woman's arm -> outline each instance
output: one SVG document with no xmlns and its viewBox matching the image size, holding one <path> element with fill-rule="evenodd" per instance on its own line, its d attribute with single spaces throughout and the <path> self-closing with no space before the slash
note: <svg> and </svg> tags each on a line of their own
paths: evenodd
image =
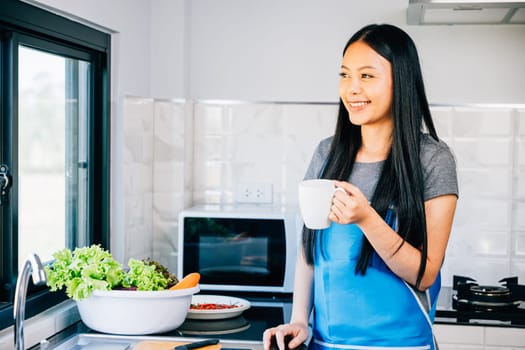
<svg viewBox="0 0 525 350">
<path fill-rule="evenodd" d="M 335 195 L 330 219 L 341 224 L 354 223 L 359 226 L 377 253 L 394 273 L 409 283 L 415 285 L 420 265 L 421 251 L 407 242 L 398 250 L 403 240 L 368 203 L 368 201 L 357 187 L 346 182 L 337 181 L 336 186 L 345 188 L 346 194 L 338 190 Z M 451 229 L 457 201 L 457 197 L 453 195 L 444 195 L 425 201 L 425 208 L 428 242 L 428 246 L 426 268 L 420 284 L 419 289 L 424 290 L 430 287 L 436 279 L 443 261 Z"/>
<path fill-rule="evenodd" d="M 293 301 L 291 320 L 290 323 L 302 324 L 308 326 L 308 322 L 313 304 L 313 266 L 307 264 L 304 254 L 304 249 L 301 249 L 297 259 L 294 284 Z"/>
<path fill-rule="evenodd" d="M 293 337 L 288 344 L 288 348 L 296 348 L 307 340 L 309 335 L 308 328 L 308 323 L 313 303 L 313 267 L 307 264 L 304 255 L 303 248 L 298 256 L 296 266 L 294 285 L 292 313 L 290 323 L 277 326 L 266 330 L 263 335 L 263 349 L 269 350 L 272 337 L 275 337 L 276 345 L 281 349 L 285 349 L 284 338 L 289 335 Z"/>
</svg>

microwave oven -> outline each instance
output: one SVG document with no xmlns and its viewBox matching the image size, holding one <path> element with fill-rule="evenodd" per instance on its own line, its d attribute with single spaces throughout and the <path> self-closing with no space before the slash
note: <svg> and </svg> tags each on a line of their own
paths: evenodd
<svg viewBox="0 0 525 350">
<path fill-rule="evenodd" d="M 201 276 L 200 283 L 200 291 L 218 291 L 278 293 L 292 293 L 296 259 L 301 240 L 302 220 L 297 209 L 284 207 L 245 205 L 202 205 L 183 210 L 179 215 L 178 242 L 177 277 L 180 278 L 192 272 L 199 272 Z"/>
</svg>

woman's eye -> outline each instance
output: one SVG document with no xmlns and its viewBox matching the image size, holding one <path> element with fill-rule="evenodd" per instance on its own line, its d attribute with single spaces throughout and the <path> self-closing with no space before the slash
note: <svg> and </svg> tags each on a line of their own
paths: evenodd
<svg viewBox="0 0 525 350">
<path fill-rule="evenodd" d="M 339 76 L 342 78 L 349 78 L 349 75 L 346 73 L 342 72 L 338 74 L 340 75 Z"/>
<path fill-rule="evenodd" d="M 364 79 L 368 79 L 373 78 L 373 76 L 369 74 L 365 73 L 364 73 L 360 76 Z"/>
</svg>

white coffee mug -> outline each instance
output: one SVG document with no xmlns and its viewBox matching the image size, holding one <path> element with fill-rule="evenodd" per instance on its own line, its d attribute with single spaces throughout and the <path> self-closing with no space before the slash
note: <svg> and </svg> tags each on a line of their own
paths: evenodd
<svg viewBox="0 0 525 350">
<path fill-rule="evenodd" d="M 336 190 L 333 180 L 323 179 L 313 179 L 309 180 L 305 180 L 299 183 L 298 193 L 299 195 L 299 206 L 303 220 L 307 228 L 314 229 L 324 229 L 329 227 L 331 222 L 328 217 L 331 209 L 333 196 Z"/>
</svg>

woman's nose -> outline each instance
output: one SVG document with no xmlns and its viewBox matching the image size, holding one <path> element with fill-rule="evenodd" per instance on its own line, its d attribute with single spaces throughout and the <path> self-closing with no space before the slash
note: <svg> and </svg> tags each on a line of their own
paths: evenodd
<svg viewBox="0 0 525 350">
<path fill-rule="evenodd" d="M 346 94 L 351 95 L 355 95 L 360 93 L 361 92 L 361 88 L 359 80 L 354 78 L 349 80 L 346 87 Z"/>
</svg>

